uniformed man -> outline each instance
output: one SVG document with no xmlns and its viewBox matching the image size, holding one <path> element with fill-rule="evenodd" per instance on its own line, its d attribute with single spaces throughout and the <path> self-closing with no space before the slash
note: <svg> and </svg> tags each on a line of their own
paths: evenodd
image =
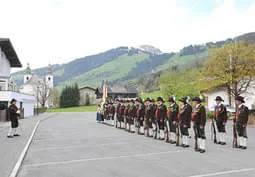
<svg viewBox="0 0 255 177">
<path fill-rule="evenodd" d="M 109 114 L 108 114 L 110 121 L 111 119 L 111 125 L 114 125 L 114 120 L 115 112 L 115 108 L 112 101 L 111 103 L 110 101 L 108 110 Z"/>
<path fill-rule="evenodd" d="M 125 127 L 124 125 L 126 131 L 130 130 L 129 129 L 129 117 L 130 119 L 128 112 L 129 114 L 130 102 L 131 101 L 127 100 L 126 103 L 124 111 L 124 123 Z"/>
<path fill-rule="evenodd" d="M 152 123 L 154 115 L 154 109 L 150 98 L 148 98 L 144 101 L 146 102 L 145 121 L 145 128 L 146 132 L 145 132 L 147 137 L 152 137 L 153 135 Z"/>
<path fill-rule="evenodd" d="M 145 106 L 142 99 L 140 98 L 138 99 L 139 103 L 139 106 L 137 110 L 137 114 L 138 126 L 138 134 L 142 134 L 143 136 L 144 132 L 144 124 L 145 110 Z"/>
<path fill-rule="evenodd" d="M 167 126 L 169 129 L 170 137 L 169 135 L 170 140 L 168 141 L 172 144 L 175 144 L 176 142 L 176 134 L 178 119 L 179 106 L 175 103 L 175 101 L 173 97 L 170 97 L 168 101 L 169 105 L 167 113 L 168 121 L 168 126 Z"/>
<path fill-rule="evenodd" d="M 157 109 L 156 112 L 156 118 L 158 125 L 158 130 L 159 136 L 157 137 L 161 140 L 164 140 L 165 139 L 164 128 L 165 123 L 164 123 L 167 118 L 167 109 L 165 105 L 164 106 L 164 101 L 162 97 L 158 97 L 157 101 L 158 103 Z"/>
<path fill-rule="evenodd" d="M 195 144 L 195 151 L 202 153 L 204 153 L 206 150 L 206 137 L 205 133 L 206 117 L 206 112 L 205 108 L 201 103 L 201 99 L 198 97 L 196 97 L 192 99 L 194 106 L 192 116 L 193 126 L 195 134 L 195 138 L 197 143 L 197 147 Z"/>
<path fill-rule="evenodd" d="M 116 112 L 115 110 L 116 114 L 116 118 L 117 118 L 115 121 L 115 126 L 117 129 L 118 121 L 120 118 L 119 110 L 121 105 L 119 99 L 116 99 Z"/>
<path fill-rule="evenodd" d="M 192 108 L 187 102 L 187 98 L 183 98 L 179 100 L 180 104 L 179 118 L 181 134 L 182 136 L 182 146 L 185 148 L 189 147 L 188 138 L 189 140 L 189 133 L 188 129 L 190 128 L 190 124 L 192 112 Z"/>
<path fill-rule="evenodd" d="M 133 133 L 135 132 L 134 123 L 134 122 L 136 115 L 136 110 L 135 101 L 133 100 L 130 101 L 130 106 L 128 114 L 129 114 L 129 120 L 128 125 L 129 123 L 129 128 L 128 132 Z"/>
<path fill-rule="evenodd" d="M 109 118 L 108 116 L 109 112 L 108 107 L 108 102 L 109 101 L 105 102 L 103 107 L 104 117 L 105 122 L 109 123 L 108 122 Z"/>
<path fill-rule="evenodd" d="M 157 123 L 156 116 L 157 104 L 156 104 L 154 99 L 151 100 L 152 104 L 152 108 L 153 112 L 152 110 L 153 113 L 152 124 L 153 138 L 156 139 L 157 139 L 158 124 Z"/>
<path fill-rule="evenodd" d="M 125 107 L 124 102 L 125 101 L 121 100 L 121 104 L 119 108 L 119 117 L 118 121 L 119 125 L 118 127 L 121 129 L 122 128 L 122 124 L 124 121 L 124 113 Z"/>
<path fill-rule="evenodd" d="M 247 131 L 246 129 L 248 121 L 249 113 L 249 108 L 244 105 L 245 101 L 244 102 L 244 97 L 240 96 L 237 96 L 235 99 L 236 105 L 238 106 L 236 114 L 236 119 L 237 117 L 236 124 L 236 130 L 238 134 L 239 138 L 239 148 L 243 149 L 247 149 Z"/>
<path fill-rule="evenodd" d="M 225 128 L 227 120 L 227 111 L 226 107 L 221 103 L 225 101 L 219 96 L 217 96 L 215 100 L 216 102 L 216 104 L 214 118 L 216 122 L 217 127 L 219 134 L 219 142 L 218 140 L 217 144 L 226 145 L 225 135 L 226 133 L 226 128 Z"/>
</svg>

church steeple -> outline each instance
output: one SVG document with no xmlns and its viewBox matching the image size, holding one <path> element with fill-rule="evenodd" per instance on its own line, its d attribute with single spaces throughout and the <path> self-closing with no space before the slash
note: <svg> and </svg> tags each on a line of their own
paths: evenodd
<svg viewBox="0 0 255 177">
<path fill-rule="evenodd" d="M 27 75 L 31 75 L 32 73 L 30 66 L 30 65 L 31 64 L 27 63 L 27 67 L 25 71 L 26 76 Z"/>
<path fill-rule="evenodd" d="M 30 65 L 31 64 L 27 63 L 27 67 L 24 73 L 24 84 L 32 78 L 32 69 L 31 71 Z"/>
<path fill-rule="evenodd" d="M 47 71 L 47 75 L 53 75 L 53 69 L 51 64 L 49 64 L 48 67 Z"/>
<path fill-rule="evenodd" d="M 53 69 L 51 64 L 49 64 L 47 70 L 46 78 L 46 82 L 49 87 L 49 88 L 53 88 L 54 86 L 54 80 L 53 73 Z"/>
</svg>

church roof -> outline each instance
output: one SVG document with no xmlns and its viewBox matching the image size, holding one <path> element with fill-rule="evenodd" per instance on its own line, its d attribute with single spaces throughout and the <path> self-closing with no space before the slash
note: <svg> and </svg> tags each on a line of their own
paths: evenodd
<svg viewBox="0 0 255 177">
<path fill-rule="evenodd" d="M 0 38 L 0 45 L 1 49 L 5 54 L 10 63 L 11 67 L 22 67 L 22 65 L 12 45 L 10 40 L 7 38 Z"/>
<path fill-rule="evenodd" d="M 37 75 L 32 75 L 31 79 L 27 81 L 24 85 L 38 85 L 38 82 L 42 82 L 42 78 L 41 80 Z"/>
</svg>

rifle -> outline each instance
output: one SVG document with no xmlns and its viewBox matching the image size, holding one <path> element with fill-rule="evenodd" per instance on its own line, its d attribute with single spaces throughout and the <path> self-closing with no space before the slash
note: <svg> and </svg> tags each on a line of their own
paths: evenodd
<svg viewBox="0 0 255 177">
<path fill-rule="evenodd" d="M 166 132 L 165 142 L 168 142 L 169 140 L 169 121 L 166 121 L 165 124 L 165 130 L 166 128 L 165 134 Z"/>
<path fill-rule="evenodd" d="M 180 135 L 179 124 L 179 120 L 177 120 L 176 123 L 176 134 L 177 138 L 176 142 L 176 146 L 179 146 L 180 142 Z"/>
<path fill-rule="evenodd" d="M 195 139 L 195 150 L 198 150 L 198 135 L 196 127 L 194 127 Z"/>
<path fill-rule="evenodd" d="M 233 146 L 232 144 L 233 148 L 237 148 L 238 147 L 237 138 L 236 125 L 236 121 L 238 113 L 237 106 L 236 107 L 236 112 L 235 116 L 233 120 L 233 135 L 234 137 L 233 142 Z"/>
<path fill-rule="evenodd" d="M 212 118 L 212 122 L 211 125 L 212 129 L 211 130 L 213 129 L 213 136 L 212 134 L 213 138 L 215 145 L 217 143 L 216 130 L 214 122 L 214 118 Z"/>
</svg>

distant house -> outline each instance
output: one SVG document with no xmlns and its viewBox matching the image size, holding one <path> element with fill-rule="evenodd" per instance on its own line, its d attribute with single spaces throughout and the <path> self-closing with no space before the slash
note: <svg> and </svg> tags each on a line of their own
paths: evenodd
<svg viewBox="0 0 255 177">
<path fill-rule="evenodd" d="M 216 104 L 215 101 L 216 96 L 220 96 L 224 99 L 224 103 L 225 105 L 231 105 L 233 108 L 235 104 L 235 99 L 233 96 L 229 97 L 229 95 L 227 91 L 227 88 L 223 86 L 219 86 L 211 89 L 201 91 L 199 92 L 205 96 L 206 107 L 210 110 L 214 110 L 215 104 Z M 254 109 L 255 105 L 255 82 L 251 82 L 250 86 L 247 91 L 247 92 L 241 95 L 245 97 L 245 105 L 248 106 L 249 109 Z M 231 104 L 230 104 L 230 100 L 231 100 Z"/>
<path fill-rule="evenodd" d="M 138 91 L 135 87 L 131 86 L 125 87 L 116 85 L 112 87 L 107 86 L 107 93 L 108 97 L 109 97 L 113 99 L 120 98 L 134 98 L 138 97 Z M 95 94 L 96 92 L 97 98 L 102 98 L 103 94 L 103 89 L 101 88 L 97 88 Z"/>
<path fill-rule="evenodd" d="M 6 106 L 4 107 L 7 107 L 10 103 L 11 99 L 14 98 L 17 100 L 17 107 L 24 111 L 22 111 L 22 116 L 26 117 L 33 116 L 34 114 L 34 105 L 35 99 L 33 95 L 28 94 L 24 94 L 17 92 L 17 88 L 15 83 L 10 76 L 11 68 L 21 68 L 22 66 L 20 61 L 12 45 L 10 40 L 5 38 L 0 38 L 0 103 Z M 0 113 L 0 121 L 5 121 L 7 118 L 7 114 L 6 110 L 1 110 Z"/>
<path fill-rule="evenodd" d="M 83 87 L 79 89 L 80 93 L 80 105 L 89 105 L 96 104 L 98 103 L 97 99 L 97 95 L 95 94 L 96 90 L 96 89 L 89 87 Z"/>
</svg>

